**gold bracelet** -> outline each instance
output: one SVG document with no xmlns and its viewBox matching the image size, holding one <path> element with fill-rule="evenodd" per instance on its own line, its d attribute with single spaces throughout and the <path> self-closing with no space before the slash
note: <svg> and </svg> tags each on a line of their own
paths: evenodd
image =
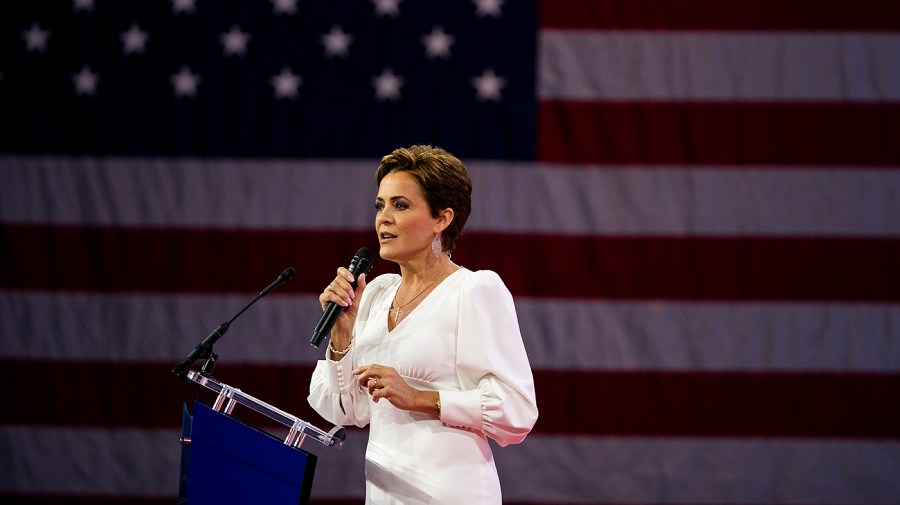
<svg viewBox="0 0 900 505">
<path fill-rule="evenodd" d="M 438 417 L 440 420 L 441 412 L 441 404 L 440 393 L 439 393 L 436 401 L 435 402 L 435 406 L 437 409 L 438 413 Z"/>
<path fill-rule="evenodd" d="M 336 350 L 333 346 L 333 341 L 329 339 L 328 349 L 329 347 L 329 349 L 333 354 L 342 356 L 346 354 L 350 349 L 352 346 L 352 338 L 349 343 L 345 350 L 340 351 Z"/>
</svg>

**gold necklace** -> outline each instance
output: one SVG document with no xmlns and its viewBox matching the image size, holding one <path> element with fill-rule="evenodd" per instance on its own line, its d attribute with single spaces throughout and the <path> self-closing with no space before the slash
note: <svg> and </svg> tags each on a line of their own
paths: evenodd
<svg viewBox="0 0 900 505">
<path fill-rule="evenodd" d="M 398 321 L 403 308 L 411 303 L 415 300 L 420 296 L 438 280 L 446 271 L 442 269 L 436 277 L 417 294 L 412 298 L 405 303 L 401 305 L 397 300 L 397 293 L 400 291 L 395 292 L 394 298 L 392 305 L 396 304 L 397 306 L 396 310 L 391 310 L 391 312 L 394 312 L 394 319 L 395 325 Z"/>
</svg>

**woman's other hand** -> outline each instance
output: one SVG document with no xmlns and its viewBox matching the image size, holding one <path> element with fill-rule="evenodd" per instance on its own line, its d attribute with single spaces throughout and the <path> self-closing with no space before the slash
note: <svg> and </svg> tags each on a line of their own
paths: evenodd
<svg viewBox="0 0 900 505">
<path fill-rule="evenodd" d="M 436 391 L 424 391 L 416 389 L 409 385 L 394 368 L 376 364 L 360 366 L 352 372 L 357 378 L 357 382 L 360 387 L 366 388 L 376 404 L 380 399 L 385 399 L 398 409 L 427 413 L 438 418 L 439 414 L 437 403 L 440 394 Z"/>
</svg>

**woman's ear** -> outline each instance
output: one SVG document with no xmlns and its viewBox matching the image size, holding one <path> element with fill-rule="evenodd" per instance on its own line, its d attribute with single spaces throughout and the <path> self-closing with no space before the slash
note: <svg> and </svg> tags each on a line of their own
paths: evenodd
<svg viewBox="0 0 900 505">
<path fill-rule="evenodd" d="M 435 224 L 434 233 L 439 234 L 449 227 L 453 220 L 455 216 L 455 214 L 452 208 L 447 208 L 438 212 Z"/>
</svg>

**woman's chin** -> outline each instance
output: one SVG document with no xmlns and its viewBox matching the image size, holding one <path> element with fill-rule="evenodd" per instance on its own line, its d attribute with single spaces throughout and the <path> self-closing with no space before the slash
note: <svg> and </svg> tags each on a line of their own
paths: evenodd
<svg viewBox="0 0 900 505">
<path fill-rule="evenodd" d="M 379 250 L 379 256 L 384 260 L 391 261 L 394 257 L 396 253 L 396 249 L 389 243 L 381 243 Z"/>
</svg>

